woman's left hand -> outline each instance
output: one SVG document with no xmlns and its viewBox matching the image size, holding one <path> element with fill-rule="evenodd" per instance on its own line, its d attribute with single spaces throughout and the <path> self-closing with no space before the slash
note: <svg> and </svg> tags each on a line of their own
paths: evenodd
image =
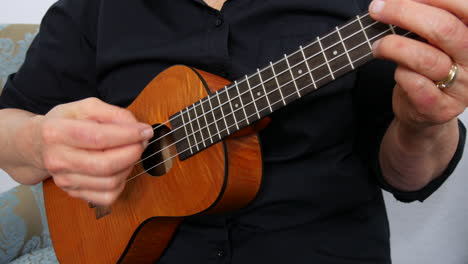
<svg viewBox="0 0 468 264">
<path fill-rule="evenodd" d="M 465 109 L 468 104 L 468 0 L 374 0 L 371 4 L 369 9 L 372 17 L 381 22 L 394 25 L 413 32 L 427 40 L 427 43 L 396 35 L 387 36 L 374 44 L 373 51 L 375 57 L 395 61 L 398 65 L 395 74 L 396 85 L 394 90 L 393 103 L 393 109 L 398 120 L 412 128 L 436 127 L 455 120 Z M 457 65 L 458 71 L 455 79 L 449 88 L 439 89 L 435 82 L 446 79 L 453 65 Z"/>
</svg>

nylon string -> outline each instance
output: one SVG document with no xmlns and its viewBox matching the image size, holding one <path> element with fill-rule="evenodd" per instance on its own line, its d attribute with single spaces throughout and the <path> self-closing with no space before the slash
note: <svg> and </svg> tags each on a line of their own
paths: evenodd
<svg viewBox="0 0 468 264">
<path fill-rule="evenodd" d="M 132 180 L 142 175 L 150 170 L 159 166 L 167 161 L 172 159 L 178 156 L 179 154 L 178 152 L 177 154 L 170 157 L 162 161 L 148 169 L 138 174 L 133 176 L 127 180 L 127 182 Z M 346 64 L 346 65 L 317 80 L 316 82 L 318 82 L 332 75 L 332 73 L 335 73 L 346 67 L 352 65 L 350 64 Z M 163 151 L 164 150 L 186 138 L 188 138 L 188 136 L 184 138 L 179 140 L 178 141 L 173 143 L 151 155 L 152 156 Z M 358 61 L 366 57 L 371 54 L 372 54 L 372 51 L 368 53 L 355 60 L 354 62 Z M 385 31 L 376 36 L 369 40 L 373 40 L 381 35 L 386 33 L 387 32 L 392 30 L 390 29 L 389 29 Z M 298 89 L 301 91 L 313 85 L 313 83 L 312 83 L 308 85 L 307 85 L 302 88 Z M 363 43 L 362 43 L 358 46 L 357 46 L 352 49 L 350 49 L 350 51 L 363 45 L 367 45 L 367 41 Z M 294 81 L 310 73 L 308 72 L 305 73 L 292 81 Z M 247 119 L 252 116 L 256 115 L 256 113 L 254 113 L 243 119 L 241 122 Z M 282 99 L 280 99 L 273 103 L 274 104 L 278 103 L 282 101 Z M 270 91 L 270 93 L 275 91 L 276 90 L 281 88 L 282 87 L 278 87 L 277 89 Z M 403 34 L 403 36 L 410 34 L 410 32 L 406 32 L 408 33 Z M 268 108 L 268 106 L 260 110 L 261 111 L 262 111 Z M 286 98 L 293 95 L 294 93 L 291 94 L 286 96 Z M 181 152 L 184 152 L 186 151 L 190 148 L 186 148 L 186 149 Z M 232 125 L 225 129 L 227 129 L 234 126 L 235 125 Z M 292 82 L 291 81 L 285 84 L 286 85 Z M 144 160 L 144 159 L 135 164 L 135 165 Z M 209 126 L 211 124 L 208 124 L 205 128 Z M 214 122 L 216 122 L 222 119 L 219 119 Z M 197 132 L 195 132 L 190 135 L 192 135 Z M 169 133 L 163 136 L 169 135 Z M 322 64 L 322 66 L 324 65 L 326 64 Z M 150 157 L 145 158 L 146 159 Z M 202 129 L 198 130 L 199 131 Z"/>
<path fill-rule="evenodd" d="M 363 31 L 378 22 L 375 22 L 356 32 L 344 39 L 332 45 L 324 50 L 325 51 L 338 44 L 343 41 L 348 39 Z M 155 130 L 167 124 L 177 118 L 182 114 L 178 113 L 168 120 L 164 122 L 153 128 Z M 342 26 L 341 29 L 346 27 L 365 17 L 369 16 L 369 13 L 368 13 Z M 228 86 L 223 89 L 216 91 L 213 95 L 222 93 L 226 92 L 230 89 L 233 89 L 234 86 Z M 296 51 L 282 59 L 272 64 L 275 65 L 300 52 L 301 51 Z M 270 68 L 271 64 L 249 76 L 248 78 L 250 78 L 257 74 L 262 74 L 260 73 Z M 210 113 L 226 104 L 232 102 L 228 100 L 225 102 L 210 110 Z M 260 84 L 250 88 L 252 89 L 256 88 L 273 79 L 275 76 L 267 80 L 263 80 Z M 166 134 L 156 139 L 155 139 L 147 144 L 149 145 L 161 139 L 168 134 Z M 316 54 L 309 56 L 306 60 L 313 58 L 321 54 L 321 52 L 316 53 Z M 305 49 L 317 43 L 317 41 L 315 41 L 302 48 Z M 194 103 L 192 108 L 195 109 L 197 103 L 202 103 L 203 99 L 195 103 Z M 321 38 L 323 39 L 331 35 L 336 31 L 331 32 L 323 37 Z M 171 131 L 171 133 L 176 131 L 182 127 L 179 127 Z M 245 93 L 245 92 L 234 98 L 233 99 L 241 98 L 239 97 Z M 312 71 L 324 65 L 323 64 L 311 70 Z M 293 68 L 303 62 L 298 63 L 292 66 Z M 248 81 L 248 79 L 242 79 L 240 82 Z M 286 70 L 279 73 L 278 75 L 286 72 Z M 195 120 L 190 121 L 192 124 Z M 137 164 L 144 160 L 140 160 Z M 183 110 L 179 111 L 183 113 Z M 196 117 L 197 119 L 202 117 Z M 352 50 L 351 48 L 348 52 Z M 188 105 L 187 109 L 190 107 Z"/>
</svg>

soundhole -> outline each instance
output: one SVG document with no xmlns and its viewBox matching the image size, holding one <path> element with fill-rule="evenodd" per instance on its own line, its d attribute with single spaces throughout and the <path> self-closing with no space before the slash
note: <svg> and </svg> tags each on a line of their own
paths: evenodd
<svg viewBox="0 0 468 264">
<path fill-rule="evenodd" d="M 143 161 L 143 167 L 147 173 L 153 176 L 161 176 L 165 174 L 172 168 L 174 159 L 177 158 L 177 153 L 171 131 L 167 126 L 160 124 L 153 125 L 154 130 L 154 134 L 153 138 L 149 140 L 149 144 L 143 153 L 142 157 Z"/>
</svg>

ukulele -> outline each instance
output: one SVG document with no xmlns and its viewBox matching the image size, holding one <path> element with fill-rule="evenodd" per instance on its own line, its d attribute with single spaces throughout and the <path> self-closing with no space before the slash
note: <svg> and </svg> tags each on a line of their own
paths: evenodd
<svg viewBox="0 0 468 264">
<path fill-rule="evenodd" d="M 271 113 L 282 108 L 373 59 L 371 43 L 389 34 L 409 35 L 408 31 L 375 21 L 366 13 L 355 18 L 309 44 L 253 73 L 233 82 L 203 71 L 184 66 L 173 66 L 156 76 L 128 108 L 142 122 L 153 124 L 154 136 L 128 178 L 125 190 L 111 207 L 100 207 L 70 197 L 49 179 L 44 184 L 44 196 L 51 237 L 58 260 L 62 263 L 155 263 L 163 253 L 184 216 L 199 214 L 211 214 L 244 207 L 254 198 L 261 184 L 262 170 L 261 150 L 256 132 L 265 126 Z"/>
</svg>

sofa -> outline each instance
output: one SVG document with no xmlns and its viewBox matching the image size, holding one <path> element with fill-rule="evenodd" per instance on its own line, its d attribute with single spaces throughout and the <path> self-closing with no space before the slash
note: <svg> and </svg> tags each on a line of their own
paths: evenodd
<svg viewBox="0 0 468 264">
<path fill-rule="evenodd" d="M 58 263 L 54 253 L 49 233 L 45 211 L 41 184 L 34 186 L 19 186 L 0 194 L 0 264 L 7 263 L 21 264 L 24 263 Z M 0 24 L 0 93 L 4 85 L 8 76 L 12 73 L 16 72 L 24 60 L 26 51 L 38 30 L 38 25 L 10 24 Z M 1 173 L 0 177 L 5 177 Z"/>
</svg>

